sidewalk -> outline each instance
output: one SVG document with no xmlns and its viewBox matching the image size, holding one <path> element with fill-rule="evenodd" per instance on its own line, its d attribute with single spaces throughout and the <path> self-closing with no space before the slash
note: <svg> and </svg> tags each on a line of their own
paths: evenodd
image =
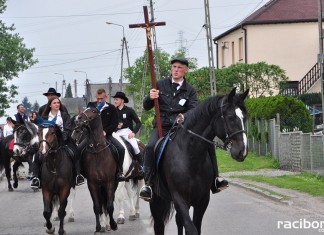
<svg viewBox="0 0 324 235">
<path fill-rule="evenodd" d="M 309 195 L 309 194 L 289 189 L 281 188 L 267 184 L 249 180 L 239 178 L 235 178 L 235 176 L 248 175 L 257 175 L 278 176 L 285 175 L 298 174 L 298 172 L 292 172 L 280 170 L 261 170 L 257 171 L 231 172 L 220 174 L 229 181 L 230 186 L 240 187 L 258 194 L 273 200 L 305 211 L 309 211 L 321 217 L 324 217 L 324 197 L 317 197 Z"/>
</svg>

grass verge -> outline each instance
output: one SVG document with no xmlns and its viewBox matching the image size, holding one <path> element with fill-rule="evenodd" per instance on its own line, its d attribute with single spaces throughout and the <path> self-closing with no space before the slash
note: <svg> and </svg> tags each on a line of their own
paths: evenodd
<svg viewBox="0 0 324 235">
<path fill-rule="evenodd" d="M 324 179 L 323 177 L 313 173 L 303 172 L 303 173 L 296 175 L 289 175 L 273 177 L 269 176 L 253 175 L 255 176 L 236 176 L 237 178 L 241 178 L 251 180 L 258 182 L 266 183 L 272 185 L 282 188 L 286 188 L 296 190 L 298 191 L 307 193 L 313 196 L 324 196 Z"/>
<path fill-rule="evenodd" d="M 243 162 L 238 162 L 231 157 L 230 153 L 221 149 L 217 149 L 216 152 L 217 160 L 218 162 L 219 172 L 224 173 L 224 172 L 245 171 L 255 171 L 261 169 L 278 169 L 279 165 L 279 162 L 275 159 L 270 156 L 258 156 L 251 152 L 250 151 L 248 155 L 246 158 Z"/>
</svg>

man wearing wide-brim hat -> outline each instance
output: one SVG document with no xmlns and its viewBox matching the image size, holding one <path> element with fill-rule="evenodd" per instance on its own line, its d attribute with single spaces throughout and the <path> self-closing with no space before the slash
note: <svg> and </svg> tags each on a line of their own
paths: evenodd
<svg viewBox="0 0 324 235">
<path fill-rule="evenodd" d="M 129 103 L 129 99 L 126 97 L 125 93 L 119 91 L 113 96 L 115 105 L 117 107 L 118 115 L 118 125 L 116 133 L 117 134 L 122 137 L 129 142 L 132 146 L 134 150 L 135 154 L 134 159 L 136 160 L 140 163 L 141 167 L 143 163 L 143 159 L 141 155 L 137 140 L 135 137 L 136 134 L 139 130 L 142 124 L 136 113 L 132 108 L 125 105 L 125 103 Z M 133 125 L 135 122 L 135 128 Z"/>
<path fill-rule="evenodd" d="M 48 101 L 52 96 L 54 96 L 60 97 L 62 95 L 56 91 L 55 88 L 49 88 L 47 92 L 43 93 L 43 95 L 47 97 Z M 43 112 L 44 111 L 47 104 L 46 104 L 42 106 L 41 106 L 38 111 L 38 115 L 42 116 Z M 63 111 L 67 113 L 68 113 L 68 111 L 64 105 L 61 107 L 63 107 Z"/>
</svg>

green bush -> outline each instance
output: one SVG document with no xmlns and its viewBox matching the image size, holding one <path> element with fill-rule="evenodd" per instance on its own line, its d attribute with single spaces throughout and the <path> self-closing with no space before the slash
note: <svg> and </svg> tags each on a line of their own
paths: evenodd
<svg viewBox="0 0 324 235">
<path fill-rule="evenodd" d="M 248 111 L 249 119 L 266 119 L 276 118 L 276 114 L 279 113 L 280 115 L 280 125 L 281 129 L 287 129 L 290 131 L 297 127 L 300 131 L 307 132 L 312 132 L 312 119 L 309 111 L 303 102 L 293 97 L 289 96 L 273 96 L 271 97 L 264 97 L 248 99 L 246 101 L 246 106 Z"/>
<path fill-rule="evenodd" d="M 307 105 L 311 106 L 321 104 L 322 102 L 322 100 L 321 93 L 305 93 L 307 94 L 303 94 L 297 97 L 300 100 Z"/>
</svg>

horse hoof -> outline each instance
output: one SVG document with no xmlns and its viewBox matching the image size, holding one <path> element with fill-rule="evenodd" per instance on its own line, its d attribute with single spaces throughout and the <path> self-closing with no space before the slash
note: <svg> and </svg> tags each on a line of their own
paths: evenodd
<svg viewBox="0 0 324 235">
<path fill-rule="evenodd" d="M 94 232 L 94 235 L 101 235 L 101 232 Z"/>
<path fill-rule="evenodd" d="M 103 226 L 101 226 L 100 232 L 105 232 L 105 227 Z"/>
<path fill-rule="evenodd" d="M 136 213 L 135 216 L 136 218 L 140 218 L 140 213 Z"/>
<path fill-rule="evenodd" d="M 55 217 L 54 216 L 53 221 L 59 221 L 59 217 Z"/>
<path fill-rule="evenodd" d="M 45 231 L 49 234 L 53 235 L 55 231 L 55 227 L 50 228 L 52 229 L 48 229 Z"/>
<path fill-rule="evenodd" d="M 75 222 L 74 218 L 70 218 L 69 217 L 68 222 Z"/>
<path fill-rule="evenodd" d="M 13 188 L 8 188 L 9 193 L 10 192 L 13 192 L 14 191 Z"/>
<path fill-rule="evenodd" d="M 110 225 L 106 225 L 106 231 L 111 231 L 111 229 Z"/>
<path fill-rule="evenodd" d="M 13 185 L 14 188 L 17 188 L 18 186 L 18 182 L 14 182 Z"/>
<path fill-rule="evenodd" d="M 124 224 L 125 223 L 125 219 L 123 218 L 118 218 L 117 220 L 117 224 Z"/>
<path fill-rule="evenodd" d="M 113 231 L 117 230 L 118 228 L 117 224 L 115 221 L 114 223 L 110 223 L 110 226 Z"/>
<path fill-rule="evenodd" d="M 129 221 L 135 221 L 136 220 L 136 216 L 134 215 L 130 215 L 129 217 Z"/>
</svg>

